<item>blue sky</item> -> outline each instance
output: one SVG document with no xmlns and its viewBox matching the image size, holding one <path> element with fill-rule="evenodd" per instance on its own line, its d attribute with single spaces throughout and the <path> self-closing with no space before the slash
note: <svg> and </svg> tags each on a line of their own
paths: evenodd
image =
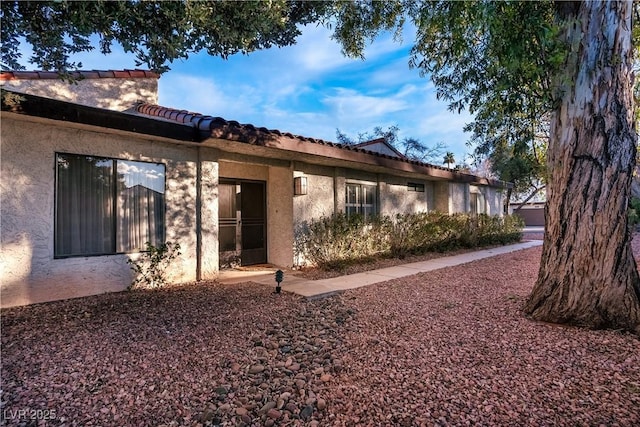
<svg viewBox="0 0 640 427">
<path fill-rule="evenodd" d="M 472 120 L 469 115 L 448 112 L 446 103 L 436 99 L 434 87 L 428 78 L 421 77 L 418 70 L 409 68 L 408 63 L 413 34 L 404 36 L 404 43 L 394 42 L 391 36 L 381 36 L 367 48 L 365 60 L 347 58 L 341 53 L 340 46 L 330 38 L 330 30 L 312 25 L 303 28 L 303 33 L 295 46 L 258 51 L 248 55 L 235 55 L 226 60 L 204 54 L 195 55 L 184 61 L 175 61 L 159 81 L 159 104 L 167 107 L 183 109 L 301 135 L 335 141 L 337 129 L 355 138 L 360 133 L 371 131 L 376 126 L 388 127 L 396 124 L 400 129 L 400 137 L 415 137 L 430 146 L 442 142 L 454 153 L 457 162 L 461 162 L 470 150 L 466 145 L 469 135 L 462 131 L 464 124 Z M 96 53 L 78 55 L 76 59 L 81 60 L 85 69 L 112 69 L 137 68 L 132 56 L 116 49 L 109 57 Z"/>
</svg>

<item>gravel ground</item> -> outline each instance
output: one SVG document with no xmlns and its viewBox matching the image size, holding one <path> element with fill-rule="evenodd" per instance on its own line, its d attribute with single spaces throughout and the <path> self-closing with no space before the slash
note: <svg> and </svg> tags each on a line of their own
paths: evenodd
<svg viewBox="0 0 640 427">
<path fill-rule="evenodd" d="M 214 283 L 181 286 L 166 290 L 113 294 L 2 311 L 2 417 L 6 425 L 148 426 L 171 425 L 311 425 L 332 426 L 441 425 L 580 426 L 584 425 L 629 426 L 640 425 L 640 339 L 616 331 L 592 331 L 533 322 L 524 318 L 520 309 L 536 278 L 541 249 L 535 248 L 351 291 L 323 300 L 308 302 L 294 295 L 272 295 L 272 288 L 250 283 L 224 286 Z M 633 249 L 640 255 L 640 242 L 636 238 Z"/>
</svg>

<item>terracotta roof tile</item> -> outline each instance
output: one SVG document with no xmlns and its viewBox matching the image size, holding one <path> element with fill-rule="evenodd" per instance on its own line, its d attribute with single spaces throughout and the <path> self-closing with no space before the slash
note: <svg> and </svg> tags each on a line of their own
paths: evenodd
<svg viewBox="0 0 640 427">
<path fill-rule="evenodd" d="M 267 140 L 282 137 L 294 139 L 309 143 L 328 146 L 355 152 L 359 152 L 420 166 L 425 166 L 446 171 L 452 170 L 441 166 L 375 152 L 356 145 L 347 145 L 304 136 L 296 135 L 278 130 L 271 130 L 264 127 L 258 128 L 251 124 L 242 124 L 237 121 L 214 117 L 196 113 L 148 104 L 142 102 L 133 107 L 136 112 L 143 114 L 171 120 L 180 123 L 190 123 L 200 131 L 210 131 L 213 137 L 261 145 Z"/>
<path fill-rule="evenodd" d="M 84 70 L 71 72 L 71 75 L 77 78 L 89 79 L 102 78 L 121 78 L 125 79 L 138 78 L 160 78 L 159 74 L 152 71 L 139 69 L 129 70 Z M 59 79 L 59 74 L 54 71 L 0 71 L 0 80 L 25 80 L 48 79 Z"/>
</svg>

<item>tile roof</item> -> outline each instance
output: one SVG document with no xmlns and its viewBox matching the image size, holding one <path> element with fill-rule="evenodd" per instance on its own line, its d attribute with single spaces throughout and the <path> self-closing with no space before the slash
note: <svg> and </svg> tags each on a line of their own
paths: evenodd
<svg viewBox="0 0 640 427">
<path fill-rule="evenodd" d="M 74 78 L 79 79 L 119 78 L 125 79 L 140 78 L 154 78 L 158 79 L 160 75 L 152 71 L 136 69 L 130 70 L 91 70 L 75 71 L 70 73 Z M 50 79 L 59 79 L 60 75 L 55 71 L 0 71 L 0 80 L 27 80 Z"/>
<path fill-rule="evenodd" d="M 184 124 L 190 124 L 202 132 L 211 132 L 211 137 L 222 139 L 233 140 L 258 145 L 265 145 L 267 141 L 276 139 L 280 137 L 286 137 L 305 142 L 342 149 L 348 151 L 365 153 L 379 157 L 450 172 L 452 171 L 445 167 L 412 160 L 405 157 L 392 156 L 366 149 L 357 145 L 340 144 L 320 139 L 302 136 L 263 127 L 256 127 L 250 124 L 241 124 L 236 121 L 228 121 L 220 117 L 215 117 L 189 111 L 176 109 L 140 102 L 133 107 L 133 111 L 144 115 L 157 117 Z"/>
</svg>

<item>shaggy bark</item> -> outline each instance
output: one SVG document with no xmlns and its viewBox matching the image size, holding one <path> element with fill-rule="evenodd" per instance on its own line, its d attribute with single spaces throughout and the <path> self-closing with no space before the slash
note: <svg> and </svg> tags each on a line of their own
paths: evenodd
<svg viewBox="0 0 640 427">
<path fill-rule="evenodd" d="M 569 23 L 565 35 L 572 49 L 567 62 L 562 83 L 570 82 L 561 96 L 560 104 L 553 117 L 548 155 L 549 180 L 545 218 L 547 227 L 538 279 L 524 310 L 535 319 L 558 323 L 574 324 L 594 328 L 619 328 L 640 332 L 640 280 L 632 254 L 627 226 L 627 211 L 632 174 L 635 165 L 636 135 L 633 127 L 631 18 L 632 2 L 582 2 L 559 5 L 558 11 Z"/>
</svg>

